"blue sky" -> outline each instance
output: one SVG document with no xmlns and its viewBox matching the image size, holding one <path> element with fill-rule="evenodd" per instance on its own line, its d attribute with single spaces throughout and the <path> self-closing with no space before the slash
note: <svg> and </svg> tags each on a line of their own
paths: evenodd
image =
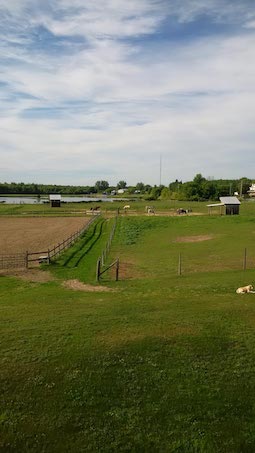
<svg viewBox="0 0 255 453">
<path fill-rule="evenodd" d="M 255 177 L 255 5 L 253 0 L 128 0 L 95 0 L 91 2 L 79 0 L 0 0 L 0 158 L 0 181 L 7 181 L 90 185 L 101 179 L 106 179 L 112 185 L 123 179 L 130 185 L 141 181 L 151 184 L 160 184 L 160 155 L 162 160 L 161 182 L 167 185 L 175 179 L 190 180 L 197 173 L 218 178 Z"/>
</svg>

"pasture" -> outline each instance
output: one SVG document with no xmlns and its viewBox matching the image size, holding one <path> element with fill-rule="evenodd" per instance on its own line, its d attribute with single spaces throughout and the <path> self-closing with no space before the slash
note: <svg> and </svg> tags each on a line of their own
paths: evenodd
<svg viewBox="0 0 255 453">
<path fill-rule="evenodd" d="M 144 215 L 146 206 L 149 205 L 155 207 L 156 213 L 160 213 L 166 215 L 172 215 L 176 214 L 176 209 L 182 207 L 186 209 L 191 209 L 196 213 L 207 213 L 206 203 L 188 202 L 180 202 L 167 200 L 165 201 L 145 201 L 137 199 L 125 201 L 117 199 L 113 202 L 102 202 L 92 201 L 88 203 L 84 202 L 80 203 L 70 203 L 62 204 L 60 208 L 52 208 L 48 205 L 31 204 L 33 205 L 18 204 L 16 205 L 0 204 L 0 216 L 24 216 L 28 217 L 41 216 L 82 216 L 87 214 L 92 209 L 99 206 L 101 211 L 106 216 L 115 214 L 118 208 L 123 215 L 124 211 L 123 209 L 127 202 L 130 207 L 129 211 L 135 214 Z"/>
<path fill-rule="evenodd" d="M 198 216 L 173 217 L 145 216 L 140 206 L 141 216 L 122 215 L 119 219 L 108 262 L 120 256 L 120 282 L 114 282 L 110 273 L 104 275 L 99 285 L 95 285 L 95 271 L 96 261 L 107 240 L 113 219 L 100 219 L 91 231 L 48 268 L 38 272 L 38 278 L 0 276 L 1 345 L 0 362 L 0 448 L 5 452 L 96 452 L 130 451 L 137 452 L 253 452 L 255 448 L 254 424 L 255 416 L 254 372 L 255 354 L 255 294 L 240 296 L 235 293 L 236 287 L 255 282 L 255 218 L 249 203 L 240 217 Z M 75 291 L 64 284 L 72 278 L 94 286 L 85 286 Z M 183 255 L 183 275 L 177 276 L 179 252 Z M 248 251 L 247 270 L 243 270 L 243 249 Z M 47 276 L 43 281 L 39 281 L 42 272 Z M 205 210 L 200 204 L 196 211 Z"/>
</svg>

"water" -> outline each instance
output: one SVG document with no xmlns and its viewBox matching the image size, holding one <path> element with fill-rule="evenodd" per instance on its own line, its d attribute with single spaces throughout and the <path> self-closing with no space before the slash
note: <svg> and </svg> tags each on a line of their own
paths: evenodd
<svg viewBox="0 0 255 453">
<path fill-rule="evenodd" d="M 48 197 L 32 197 L 16 196 L 12 197 L 4 196 L 0 196 L 0 203 L 7 204 L 42 204 L 50 202 Z M 88 197 L 84 196 L 62 196 L 61 198 L 61 202 L 65 202 L 67 203 L 71 202 L 75 203 L 86 202 L 99 202 L 104 201 L 109 202 L 113 202 L 113 198 L 109 198 L 105 197 L 101 198 Z"/>
</svg>

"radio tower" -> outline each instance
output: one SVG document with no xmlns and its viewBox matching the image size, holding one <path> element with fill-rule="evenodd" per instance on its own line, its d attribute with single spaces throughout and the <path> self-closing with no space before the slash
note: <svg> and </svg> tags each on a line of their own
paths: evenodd
<svg viewBox="0 0 255 453">
<path fill-rule="evenodd" d="M 160 154 L 160 173 L 159 177 L 160 176 L 159 180 L 159 184 L 161 187 L 161 182 L 162 168 L 162 157 Z"/>
</svg>

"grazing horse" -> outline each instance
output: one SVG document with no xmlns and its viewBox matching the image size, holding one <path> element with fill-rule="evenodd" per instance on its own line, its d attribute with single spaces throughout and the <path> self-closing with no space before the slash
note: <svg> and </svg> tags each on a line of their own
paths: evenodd
<svg viewBox="0 0 255 453">
<path fill-rule="evenodd" d="M 125 215 L 130 208 L 130 205 L 125 205 L 123 208 Z"/>
<path fill-rule="evenodd" d="M 93 212 L 100 210 L 100 206 L 96 206 L 96 207 L 93 208 L 92 206 L 90 209 L 90 211 Z"/>
<path fill-rule="evenodd" d="M 180 214 L 178 215 L 182 214 L 186 214 L 188 211 L 182 208 L 178 208 L 180 209 L 177 209 L 177 214 Z"/>
</svg>

